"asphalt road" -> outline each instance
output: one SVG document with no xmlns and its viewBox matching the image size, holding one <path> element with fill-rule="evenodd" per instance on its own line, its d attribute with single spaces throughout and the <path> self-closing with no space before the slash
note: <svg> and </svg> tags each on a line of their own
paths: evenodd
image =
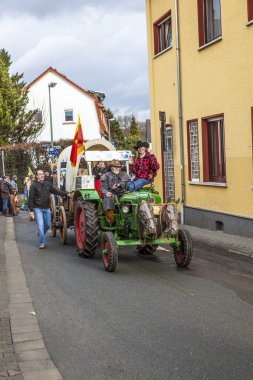
<svg viewBox="0 0 253 380">
<path fill-rule="evenodd" d="M 38 321 L 49 353 L 65 379 L 74 380 L 134 379 L 167 380 L 201 380 L 206 379 L 253 380 L 253 269 L 252 260 L 235 255 L 226 256 L 219 252 L 209 252 L 202 248 L 195 247 L 195 254 L 189 270 L 177 270 L 172 255 L 163 250 L 158 250 L 155 257 L 145 257 L 138 255 L 134 247 L 120 251 L 119 264 L 116 273 L 108 273 L 104 271 L 99 250 L 94 259 L 82 259 L 76 254 L 73 231 L 69 231 L 69 244 L 65 246 L 61 245 L 59 238 L 47 237 L 47 248 L 43 251 L 37 249 L 35 222 L 28 222 L 28 214 L 22 211 L 15 221 L 16 235 L 26 276 L 37 314 Z"/>
</svg>

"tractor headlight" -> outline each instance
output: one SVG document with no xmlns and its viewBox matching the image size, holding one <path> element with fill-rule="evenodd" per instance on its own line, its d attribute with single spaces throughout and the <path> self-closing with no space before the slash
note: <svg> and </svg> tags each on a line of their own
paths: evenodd
<svg viewBox="0 0 253 380">
<path fill-rule="evenodd" d="M 125 214 L 129 213 L 130 209 L 129 206 L 125 205 L 122 207 L 122 212 Z"/>
</svg>

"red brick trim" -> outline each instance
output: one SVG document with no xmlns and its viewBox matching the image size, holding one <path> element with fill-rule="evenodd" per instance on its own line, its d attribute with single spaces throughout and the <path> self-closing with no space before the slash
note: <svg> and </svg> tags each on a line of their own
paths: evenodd
<svg viewBox="0 0 253 380">
<path fill-rule="evenodd" d="M 170 10 L 167 12 L 157 20 L 153 23 L 153 28 L 154 46 L 154 55 L 155 55 L 161 52 L 158 51 L 158 25 L 162 22 L 166 20 L 167 18 L 171 16 L 171 10 Z"/>
<path fill-rule="evenodd" d="M 190 182 L 192 178 L 191 175 L 191 165 L 190 148 L 190 137 L 189 124 L 192 122 L 197 122 L 198 124 L 198 120 L 197 118 L 195 119 L 187 120 L 187 141 L 188 157 L 188 178 Z"/>
<path fill-rule="evenodd" d="M 248 9 L 248 21 L 249 21 L 253 20 L 253 0 L 249 0 L 247 1 Z"/>
</svg>

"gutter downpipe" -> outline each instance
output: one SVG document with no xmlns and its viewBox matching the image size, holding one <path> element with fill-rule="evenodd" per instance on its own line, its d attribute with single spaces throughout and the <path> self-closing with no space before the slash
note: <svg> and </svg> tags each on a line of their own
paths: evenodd
<svg viewBox="0 0 253 380">
<path fill-rule="evenodd" d="M 175 0 L 174 4 L 175 12 L 175 19 L 176 41 L 176 53 L 177 75 L 178 98 L 178 115 L 179 129 L 180 151 L 181 178 L 181 224 L 184 224 L 184 214 L 185 192 L 185 179 L 184 160 L 183 137 L 182 114 L 182 106 L 181 85 L 181 81 L 180 58 L 179 36 L 178 13 L 178 0 Z"/>
</svg>

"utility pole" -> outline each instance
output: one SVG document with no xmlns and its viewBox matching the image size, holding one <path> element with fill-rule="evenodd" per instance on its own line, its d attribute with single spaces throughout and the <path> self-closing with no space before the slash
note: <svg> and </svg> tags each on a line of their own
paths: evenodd
<svg viewBox="0 0 253 380">
<path fill-rule="evenodd" d="M 1 154 L 2 152 L 2 168 L 3 176 L 5 176 L 5 169 L 4 154 L 4 150 L 2 150 Z"/>
<path fill-rule="evenodd" d="M 54 82 L 50 82 L 48 85 L 49 93 L 49 108 L 50 124 L 50 128 L 51 142 L 51 146 L 52 150 L 54 148 L 53 137 L 53 131 L 52 116 L 51 99 L 51 93 L 50 89 L 55 87 L 58 84 Z"/>
</svg>

